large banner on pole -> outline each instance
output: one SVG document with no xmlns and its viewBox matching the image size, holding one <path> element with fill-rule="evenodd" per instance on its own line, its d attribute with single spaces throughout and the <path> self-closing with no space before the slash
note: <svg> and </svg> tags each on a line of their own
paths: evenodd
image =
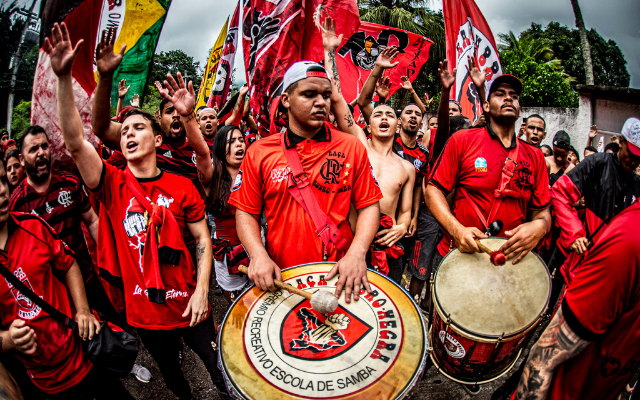
<svg viewBox="0 0 640 400">
<path fill-rule="evenodd" d="M 207 105 L 209 96 L 213 87 L 213 84 L 221 57 L 224 43 L 227 36 L 228 17 L 211 51 L 203 76 L 199 90 L 196 103 L 196 110 L 203 106 Z"/>
<path fill-rule="evenodd" d="M 482 104 L 485 99 L 480 99 L 478 92 L 469 75 L 467 68 L 468 63 L 467 56 L 473 57 L 480 69 L 486 69 L 485 91 L 488 95 L 490 86 L 495 78 L 502 75 L 502 70 L 496 44 L 492 33 L 484 17 L 473 0 L 448 0 L 444 2 L 443 11 L 445 26 L 447 56 L 450 72 L 457 68 L 455 85 L 452 87 L 451 98 L 460 102 L 463 115 L 475 122 L 482 113 Z"/>
<path fill-rule="evenodd" d="M 400 52 L 394 61 L 399 62 L 397 66 L 387 71 L 385 75 L 390 77 L 391 85 L 389 96 L 393 95 L 401 86 L 401 76 L 407 76 L 413 83 L 421 68 L 427 61 L 429 57 L 429 50 L 433 42 L 429 39 L 420 35 L 403 30 L 366 22 L 362 22 L 358 31 L 348 38 L 344 44 L 338 49 L 336 60 L 342 84 L 341 89 L 346 102 L 350 102 L 357 97 L 375 65 L 378 55 L 386 48 L 390 46 L 397 46 Z"/>
</svg>

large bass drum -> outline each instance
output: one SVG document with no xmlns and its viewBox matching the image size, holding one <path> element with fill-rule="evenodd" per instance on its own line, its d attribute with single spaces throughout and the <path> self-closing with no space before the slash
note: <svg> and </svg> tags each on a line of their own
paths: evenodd
<svg viewBox="0 0 640 400">
<path fill-rule="evenodd" d="M 433 347 L 431 357 L 438 370 L 454 381 L 466 384 L 484 383 L 497 379 L 508 371 L 515 363 L 547 306 L 550 294 L 551 280 L 545 264 L 536 254 L 529 253 L 515 266 L 510 260 L 504 266 L 496 266 L 490 263 L 488 255 L 483 253 L 462 253 L 456 248 L 444 258 L 431 281 L 433 310 L 430 342 Z M 480 241 L 495 252 L 507 239 L 491 238 Z"/>
<path fill-rule="evenodd" d="M 405 291 L 389 279 L 369 270 L 368 277 L 373 292 L 370 296 L 363 291 L 360 300 L 347 304 L 342 294 L 337 311 L 324 315 L 312 309 L 309 301 L 299 296 L 285 291 L 263 292 L 251 286 L 232 304 L 221 325 L 219 337 L 219 363 L 231 395 L 241 399 L 322 399 L 401 399 L 409 397 L 419 382 L 426 364 L 428 343 L 426 328 L 417 306 Z M 326 262 L 301 265 L 282 271 L 283 281 L 308 292 L 319 290 L 334 291 L 338 279 L 324 280 L 335 263 Z"/>
</svg>

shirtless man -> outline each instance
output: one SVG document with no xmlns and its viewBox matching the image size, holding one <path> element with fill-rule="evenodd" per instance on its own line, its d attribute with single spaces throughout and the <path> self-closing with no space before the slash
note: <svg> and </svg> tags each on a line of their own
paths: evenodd
<svg viewBox="0 0 640 400">
<path fill-rule="evenodd" d="M 335 52 L 341 42 L 341 36 L 337 37 L 331 19 L 327 18 L 323 24 L 323 43 L 325 51 L 325 66 L 332 74 L 332 88 L 331 101 L 338 128 L 344 132 L 354 134 L 365 147 L 383 196 L 380 202 L 381 226 L 373 247 L 382 249 L 393 248 L 400 239 L 407 233 L 411 220 L 412 198 L 415 174 L 413 165 L 400 157 L 393 152 L 393 145 L 398 122 L 393 108 L 385 104 L 381 104 L 374 108 L 370 116 L 369 125 L 372 137 L 369 141 L 366 134 L 354 121 L 347 104 L 341 94 L 340 82 L 335 61 Z M 399 256 L 395 258 L 387 253 L 388 276 L 399 284 L 402 277 L 403 269 L 402 260 Z"/>
<path fill-rule="evenodd" d="M 556 180 L 564 174 L 574 168 L 574 165 L 568 161 L 569 154 L 572 148 L 569 135 L 563 130 L 556 132 L 553 142 L 553 155 L 545 157 L 545 160 L 549 177 L 549 186 L 552 187 Z"/>
</svg>

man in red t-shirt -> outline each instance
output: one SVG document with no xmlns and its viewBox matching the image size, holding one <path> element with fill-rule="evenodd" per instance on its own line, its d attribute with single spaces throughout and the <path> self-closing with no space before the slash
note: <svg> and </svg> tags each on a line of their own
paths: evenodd
<svg viewBox="0 0 640 400">
<path fill-rule="evenodd" d="M 211 151 L 213 148 L 214 141 L 218 127 L 218 120 L 217 113 L 214 109 L 210 108 L 203 108 L 199 113 L 197 117 L 199 126 L 204 139 Z"/>
<path fill-rule="evenodd" d="M 0 278 L 0 349 L 2 353 L 14 351 L 27 370 L 32 382 L 52 400 L 62 399 L 113 398 L 133 399 L 117 379 L 99 367 L 93 366 L 86 356 L 80 339 L 91 339 L 100 331 L 100 325 L 89 309 L 81 271 L 69 248 L 43 220 L 32 214 L 9 212 L 9 192 L 4 163 L 0 160 L 0 249 L 0 268 L 6 268 L 45 301 L 64 314 L 73 318 L 78 323 L 80 336 L 44 311 L 4 278 Z"/>
<path fill-rule="evenodd" d="M 640 243 L 636 237 L 636 224 L 640 224 L 640 202 L 636 202 L 613 219 L 577 271 L 560 309 L 532 349 L 516 394 L 515 398 L 558 400 L 585 399 L 616 399 L 640 366 L 640 343 L 637 338 L 640 327 Z"/>
<path fill-rule="evenodd" d="M 520 113 L 519 96 L 522 90 L 522 84 L 515 76 L 503 75 L 495 79 L 491 87 L 488 99 L 483 106 L 488 122 L 486 127 L 459 131 L 450 138 L 442 154 L 434 165 L 426 191 L 426 204 L 445 231 L 444 236 L 438 247 L 439 257 L 444 257 L 451 248 L 457 247 L 463 252 L 478 252 L 479 248 L 473 239 L 486 237 L 483 231 L 495 220 L 503 221 L 503 230 L 497 235 L 510 237 L 500 249 L 509 260 L 515 258 L 514 263 L 522 259 L 548 232 L 550 225 L 548 176 L 543 155 L 537 148 L 516 138 L 514 126 Z M 453 212 L 450 208 L 445 197 L 456 188 Z M 506 181 L 504 170 L 513 172 L 511 178 Z M 530 212 L 532 221 L 526 223 Z"/>
<path fill-rule="evenodd" d="M 325 260 L 338 261 L 326 278 L 330 279 L 339 272 L 340 276 L 336 291 L 336 297 L 346 286 L 346 301 L 350 302 L 352 289 L 357 301 L 362 282 L 370 292 L 366 274 L 365 256 L 378 229 L 380 216 L 378 201 L 382 196 L 377 184 L 364 147 L 356 137 L 339 131 L 325 122 L 330 108 L 331 81 L 325 69 L 317 63 L 297 62 L 284 75 L 281 103 L 288 111 L 288 130 L 282 134 L 275 134 L 258 141 L 247 150 L 228 203 L 235 206 L 238 236 L 250 256 L 249 277 L 261 290 L 274 289 L 273 278 L 281 279 L 280 269 L 300 264 Z M 345 255 L 339 254 L 335 246 L 325 247 L 310 216 L 288 191 L 291 168 L 284 151 L 294 148 L 319 207 L 340 230 L 346 239 L 351 233 L 348 221 L 350 203 L 354 205 L 358 215 L 355 237 Z M 259 217 L 264 208 L 268 225 L 267 250 L 263 245 L 260 234 Z"/>
<path fill-rule="evenodd" d="M 125 172 L 104 163 L 95 149 L 84 137 L 80 117 L 74 104 L 71 70 L 79 45 L 74 50 L 64 24 L 60 27 L 55 23 L 53 36 L 56 40 L 52 49 L 47 45 L 53 71 L 58 77 L 58 110 L 61 129 L 66 147 L 73 158 L 88 189 L 94 193 L 101 204 L 98 249 L 100 274 L 109 282 L 117 282 L 124 295 L 127 322 L 136 328 L 143 343 L 158 365 L 170 390 L 180 398 L 191 398 L 191 390 L 181 370 L 179 361 L 180 337 L 200 357 L 219 391 L 226 394 L 225 384 L 217 365 L 217 352 L 210 344 L 215 341 L 216 333 L 208 301 L 209 282 L 212 264 L 212 246 L 204 216 L 204 203 L 193 185 L 186 179 L 159 169 L 156 162 L 156 148 L 160 146 L 163 139 L 160 126 L 153 116 L 139 109 L 131 109 L 123 118 L 120 146 L 127 163 Z M 184 125 L 197 132 L 198 126 L 194 116 L 195 96 L 190 82 L 188 91 L 178 73 L 181 89 L 176 92 L 172 102 Z M 185 245 L 182 233 L 186 226 L 195 238 L 197 267 L 193 263 Z"/>
</svg>

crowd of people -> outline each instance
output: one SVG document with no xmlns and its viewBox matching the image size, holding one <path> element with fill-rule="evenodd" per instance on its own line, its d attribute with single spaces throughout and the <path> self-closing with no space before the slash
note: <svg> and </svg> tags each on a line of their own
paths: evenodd
<svg viewBox="0 0 640 400">
<path fill-rule="evenodd" d="M 343 37 L 336 34 L 334 22 L 327 18 L 323 24 L 324 65 L 303 61 L 294 64 L 284 75 L 274 131 L 262 139 L 248 106 L 246 85 L 225 107 L 194 109 L 197 100 L 191 82 L 185 82 L 180 73 L 155 84 L 163 99 L 154 116 L 140 108 L 139 96 L 125 108 L 126 82 L 119 82 L 117 116 L 111 117 L 111 87 L 125 48 L 114 50 L 115 30 L 104 31 L 94 57 L 99 79 L 93 101 L 91 127 L 102 143 L 98 150 L 88 142 L 74 101 L 71 68 L 82 41 L 72 44 L 66 26 L 56 24 L 45 44 L 57 82 L 58 117 L 66 149 L 76 163 L 73 172 L 52 169 L 49 133 L 37 125 L 29 127 L 14 140 L 3 132 L 0 174 L 0 263 L 40 297 L 78 322 L 78 332 L 70 331 L 9 283 L 0 285 L 0 360 L 27 399 L 132 398 L 115 375 L 88 360 L 82 343 L 98 333 L 104 320 L 133 329 L 158 366 L 168 389 L 180 399 L 192 398 L 191 388 L 181 369 L 182 341 L 199 356 L 221 398 L 230 398 L 217 361 L 216 328 L 209 301 L 210 288 L 221 290 L 229 304 L 250 284 L 271 291 L 284 268 L 311 262 L 336 261 L 326 280 L 339 276 L 335 294 L 349 303 L 370 290 L 366 272 L 373 269 L 406 288 L 429 322 L 430 277 L 449 251 L 480 252 L 475 239 L 487 238 L 489 225 L 499 219 L 503 224 L 497 236 L 507 238 L 500 249 L 515 266 L 529 252 L 539 253 L 554 276 L 550 308 L 561 305 L 505 393 L 519 399 L 615 398 L 640 367 L 637 334 L 640 330 L 640 243 L 633 238 L 634 223 L 640 222 L 640 120 L 631 117 L 610 144 L 594 143 L 598 130 L 594 125 L 581 158 L 564 129 L 553 134 L 552 146 L 542 144 L 548 133 L 544 115 L 528 115 L 516 133 L 523 84 L 511 74 L 494 78 L 488 93 L 484 93 L 486 74 L 469 58 L 468 72 L 484 101 L 482 117 L 473 122 L 463 116 L 461 104 L 448 97 L 456 75 L 445 59 L 438 68 L 441 90 L 437 114 L 427 119 L 429 96 L 419 97 L 407 76 L 401 80 L 412 100 L 397 111 L 387 103 L 390 85 L 387 71 L 395 67 L 398 50 L 392 46 L 382 50 L 359 96 L 350 104 L 343 98 L 335 53 Z M 151 379 L 148 368 L 135 364 L 131 372 L 144 383 Z M 465 386 L 472 395 L 482 389 L 477 385 Z M 248 276 L 238 272 L 239 265 L 248 265 Z"/>
</svg>

